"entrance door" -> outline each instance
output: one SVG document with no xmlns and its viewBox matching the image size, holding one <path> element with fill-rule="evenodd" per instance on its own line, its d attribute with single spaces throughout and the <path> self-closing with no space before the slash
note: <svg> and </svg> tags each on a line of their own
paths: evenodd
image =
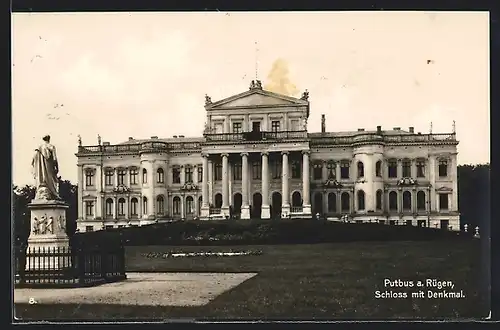
<svg viewBox="0 0 500 330">
<path fill-rule="evenodd" d="M 253 208 L 252 217 L 255 218 L 260 219 L 261 217 L 262 198 L 262 195 L 259 193 L 255 193 L 253 196 Z"/>
<path fill-rule="evenodd" d="M 440 228 L 444 230 L 448 230 L 449 222 L 449 220 L 441 220 L 440 223 Z"/>
<path fill-rule="evenodd" d="M 260 122 L 253 122 L 252 125 L 252 131 L 257 133 L 260 132 Z"/>
<path fill-rule="evenodd" d="M 274 218 L 280 218 L 281 214 L 282 201 L 282 197 L 280 193 L 278 192 L 274 192 L 272 195 L 272 200 L 271 217 Z"/>
<path fill-rule="evenodd" d="M 314 212 L 312 213 L 317 214 L 318 212 L 321 216 L 323 213 L 323 194 L 319 192 L 317 192 L 314 196 Z"/>
<path fill-rule="evenodd" d="M 242 198 L 242 196 L 240 193 L 236 193 L 233 197 L 233 212 L 236 216 L 237 215 L 241 214 Z"/>
</svg>

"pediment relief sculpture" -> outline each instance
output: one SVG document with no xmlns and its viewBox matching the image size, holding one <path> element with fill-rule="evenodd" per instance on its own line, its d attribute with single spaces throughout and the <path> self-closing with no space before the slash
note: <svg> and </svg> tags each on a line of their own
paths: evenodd
<svg viewBox="0 0 500 330">
<path fill-rule="evenodd" d="M 131 191 L 129 190 L 131 189 L 126 186 L 122 184 L 117 185 L 119 186 L 114 187 L 113 191 L 117 193 L 125 193 Z"/>
</svg>

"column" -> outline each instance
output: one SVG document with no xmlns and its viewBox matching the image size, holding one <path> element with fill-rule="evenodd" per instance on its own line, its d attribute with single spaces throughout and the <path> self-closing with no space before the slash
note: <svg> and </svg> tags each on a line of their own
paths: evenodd
<svg viewBox="0 0 500 330">
<path fill-rule="evenodd" d="M 210 159 L 208 159 L 208 201 L 209 206 L 213 204 L 213 177 L 214 179 L 213 170 L 214 170 L 213 161 Z M 208 158 L 208 154 L 207 157 Z"/>
<path fill-rule="evenodd" d="M 185 167 L 186 166 L 182 165 L 180 167 L 180 181 L 181 185 L 184 185 L 185 183 Z"/>
<path fill-rule="evenodd" d="M 116 195 L 114 198 L 113 218 L 113 219 L 117 219 L 118 209 L 118 199 Z"/>
<path fill-rule="evenodd" d="M 303 186 L 303 190 L 302 194 L 303 202 L 303 213 L 307 215 L 311 214 L 310 191 L 310 176 L 309 151 L 304 151 L 302 152 L 303 156 L 303 160 L 302 162 L 303 168 L 302 172 Z"/>
<path fill-rule="evenodd" d="M 335 162 L 335 168 L 336 176 L 336 180 L 339 181 L 341 180 L 341 163 L 339 162 Z"/>
<path fill-rule="evenodd" d="M 249 189 L 248 182 L 248 153 L 243 153 L 241 154 L 242 160 L 242 200 L 241 219 L 250 219 L 250 213 L 248 201 L 248 187 Z"/>
<path fill-rule="evenodd" d="M 78 215 L 78 219 L 83 219 L 84 217 L 84 212 L 83 193 L 84 180 L 83 175 L 83 166 L 79 165 L 78 166 Z"/>
<path fill-rule="evenodd" d="M 102 166 L 97 166 L 95 173 L 96 183 L 95 181 L 96 187 L 97 199 L 96 203 L 96 207 L 95 214 L 97 219 L 104 219 L 102 209 L 103 209 L 102 196 L 103 187 L 102 186 Z"/>
<path fill-rule="evenodd" d="M 114 183 L 115 187 L 118 186 L 118 168 L 114 168 Z"/>
<path fill-rule="evenodd" d="M 209 179 L 208 178 L 208 155 L 204 154 L 201 156 L 203 157 L 202 180 L 202 200 L 201 213 L 200 217 L 204 219 L 208 219 L 209 215 L 209 206 L 208 189 L 209 191 L 208 183 Z"/>
<path fill-rule="evenodd" d="M 452 193 L 450 207 L 450 211 L 458 211 L 458 187 L 457 166 L 457 155 L 456 153 L 451 155 L 451 171 L 450 176 L 452 180 Z M 454 227 L 458 226 L 454 223 Z"/>
<path fill-rule="evenodd" d="M 270 219 L 269 193 L 269 180 L 268 157 L 268 152 L 262 152 L 262 199 L 261 218 L 264 219 Z"/>
<path fill-rule="evenodd" d="M 127 196 L 126 203 L 126 219 L 129 220 L 130 220 L 130 196 Z"/>
<path fill-rule="evenodd" d="M 402 204 L 403 192 L 401 188 L 399 188 L 397 192 L 398 196 L 397 194 L 398 200 L 397 198 L 398 204 L 398 213 L 402 213 Z"/>
<path fill-rule="evenodd" d="M 224 133 L 230 133 L 230 116 L 226 116 L 224 122 Z"/>
<path fill-rule="evenodd" d="M 322 180 L 320 181 L 326 181 L 328 178 L 327 166 L 327 162 L 325 161 L 323 161 L 321 162 L 322 166 Z"/>
<path fill-rule="evenodd" d="M 290 212 L 289 193 L 289 161 L 288 157 L 289 153 L 288 151 L 283 151 L 282 154 L 282 210 L 281 212 L 286 218 Z"/>
<path fill-rule="evenodd" d="M 222 214 L 227 215 L 229 215 L 229 195 L 228 166 L 229 168 L 228 159 L 228 154 L 222 154 L 222 206 L 221 210 Z"/>
<path fill-rule="evenodd" d="M 435 156 L 431 155 L 430 154 L 428 161 L 428 168 L 425 169 L 428 174 L 429 179 L 431 187 L 429 191 L 429 195 L 428 197 L 430 202 L 429 206 L 429 210 L 430 212 L 437 211 L 438 209 L 438 203 L 436 203 L 436 201 L 437 195 L 435 191 L 436 185 L 436 170 L 437 172 L 436 164 L 436 160 Z"/>
<path fill-rule="evenodd" d="M 185 211 L 185 206 L 186 196 L 183 194 L 181 194 L 180 197 L 180 202 L 181 200 L 180 207 L 181 208 L 180 211 L 181 219 L 185 219 L 186 216 Z"/>
<path fill-rule="evenodd" d="M 192 174 L 192 180 L 194 184 L 199 184 L 198 179 L 198 165 L 194 165 L 193 167 Z"/>
</svg>

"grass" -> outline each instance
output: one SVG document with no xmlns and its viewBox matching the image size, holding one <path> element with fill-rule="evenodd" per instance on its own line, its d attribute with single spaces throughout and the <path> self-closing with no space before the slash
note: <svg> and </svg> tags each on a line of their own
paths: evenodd
<svg viewBox="0 0 500 330">
<path fill-rule="evenodd" d="M 86 319 L 94 320 L 191 318 L 246 319 L 408 319 L 480 318 L 487 315 L 486 299 L 481 293 L 481 264 L 479 240 L 445 240 L 426 242 L 377 242 L 335 243 L 304 245 L 281 245 L 222 247 L 192 247 L 146 246 L 126 248 L 127 271 L 148 271 L 163 272 L 178 271 L 221 272 L 258 272 L 257 276 L 224 293 L 205 306 L 197 307 L 154 307 L 99 305 L 36 305 L 16 304 L 16 316 L 22 319 Z M 432 278 L 454 282 L 456 289 L 463 289 L 466 295 L 465 299 L 406 299 L 375 299 L 374 293 L 377 289 L 384 291 L 383 283 L 385 278 L 417 281 Z M 236 250 L 260 250 L 264 253 L 259 256 L 169 258 L 146 258 L 147 253 L 166 252 L 227 251 L 232 248 Z"/>
</svg>

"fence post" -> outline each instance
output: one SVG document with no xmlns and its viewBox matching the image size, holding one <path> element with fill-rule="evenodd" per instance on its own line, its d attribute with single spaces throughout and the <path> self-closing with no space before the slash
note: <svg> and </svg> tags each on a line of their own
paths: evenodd
<svg viewBox="0 0 500 330">
<path fill-rule="evenodd" d="M 106 246 L 101 246 L 100 253 L 100 258 L 101 276 L 102 278 L 107 281 L 108 280 L 107 273 L 107 258 L 108 250 L 107 252 L 108 247 Z"/>
<path fill-rule="evenodd" d="M 74 250 L 76 256 L 77 261 L 76 265 L 77 275 L 79 283 L 79 284 L 83 284 L 85 281 L 85 255 L 83 252 L 83 248 L 80 246 Z"/>
</svg>

